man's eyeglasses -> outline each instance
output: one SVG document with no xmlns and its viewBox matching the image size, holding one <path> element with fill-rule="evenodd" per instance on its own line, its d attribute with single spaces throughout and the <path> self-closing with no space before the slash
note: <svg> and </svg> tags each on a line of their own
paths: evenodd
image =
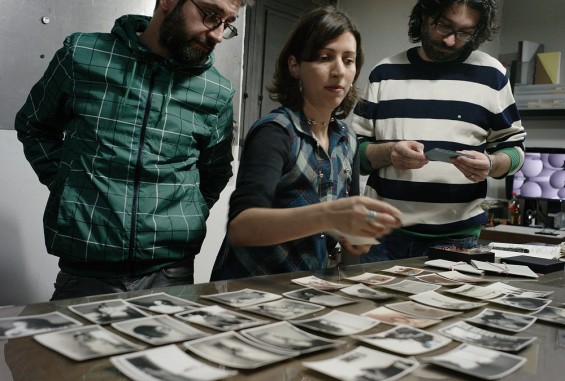
<svg viewBox="0 0 565 381">
<path fill-rule="evenodd" d="M 475 35 L 473 34 L 468 33 L 460 31 L 456 31 L 438 21 L 439 22 L 435 22 L 435 31 L 440 34 L 444 36 L 449 36 L 453 34 L 455 35 L 455 39 L 462 42 L 468 42 L 475 38 Z"/>
<path fill-rule="evenodd" d="M 223 24 L 224 29 L 223 32 L 223 39 L 229 39 L 238 35 L 237 30 L 234 26 L 227 22 L 223 21 L 219 15 L 215 13 L 206 11 L 199 6 L 194 0 L 191 0 L 192 2 L 203 15 L 203 23 L 208 29 L 213 30 L 217 28 Z"/>
</svg>

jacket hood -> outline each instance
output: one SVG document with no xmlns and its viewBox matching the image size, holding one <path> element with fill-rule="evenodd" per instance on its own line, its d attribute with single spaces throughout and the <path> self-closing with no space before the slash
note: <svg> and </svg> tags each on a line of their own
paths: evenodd
<svg viewBox="0 0 565 381">
<path fill-rule="evenodd" d="M 214 57 L 212 52 L 204 63 L 196 65 L 188 65 L 173 59 L 163 57 L 151 52 L 149 48 L 142 44 L 139 40 L 138 34 L 144 32 L 152 18 L 148 16 L 138 15 L 124 15 L 116 20 L 111 33 L 137 54 L 141 55 L 142 58 L 150 60 L 160 61 L 167 66 L 191 72 L 196 74 L 201 73 L 211 68 L 214 62 Z"/>
</svg>

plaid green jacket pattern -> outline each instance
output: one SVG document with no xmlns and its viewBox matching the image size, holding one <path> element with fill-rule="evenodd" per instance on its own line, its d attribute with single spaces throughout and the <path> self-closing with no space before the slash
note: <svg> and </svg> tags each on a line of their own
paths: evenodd
<svg viewBox="0 0 565 381">
<path fill-rule="evenodd" d="M 111 34 L 95 33 L 76 33 L 67 37 L 62 48 L 57 52 L 40 81 L 33 87 L 25 104 L 17 114 L 15 126 L 26 156 L 40 180 L 51 191 L 44 215 L 44 231 L 48 253 L 61 257 L 60 266 L 71 273 L 94 276 L 137 275 L 152 271 L 198 254 L 206 232 L 206 220 L 212 207 L 231 176 L 233 115 L 232 102 L 234 87 L 213 66 L 213 55 L 201 66 L 189 67 L 156 55 L 139 43 L 137 35 L 146 28 L 150 18 L 144 16 L 126 15 L 117 20 Z"/>
</svg>

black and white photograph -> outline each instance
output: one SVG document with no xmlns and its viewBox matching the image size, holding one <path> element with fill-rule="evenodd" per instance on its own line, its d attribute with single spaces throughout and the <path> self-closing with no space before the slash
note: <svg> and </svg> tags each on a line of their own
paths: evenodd
<svg viewBox="0 0 565 381">
<path fill-rule="evenodd" d="M 325 280 L 313 275 L 292 279 L 291 281 L 304 287 L 308 287 L 313 288 L 320 290 L 327 290 L 327 291 L 340 289 L 348 286 L 348 284 L 343 284 Z"/>
<path fill-rule="evenodd" d="M 362 283 L 360 283 L 341 289 L 340 291 L 351 296 L 354 296 L 367 299 L 376 300 L 384 300 L 396 297 L 395 295 L 374 289 Z"/>
<path fill-rule="evenodd" d="M 123 353 L 141 350 L 146 347 L 136 344 L 98 325 L 90 325 L 86 326 L 73 328 L 67 330 L 35 335 L 34 339 L 42 345 L 74 360 L 81 361 Z"/>
<path fill-rule="evenodd" d="M 339 380 L 346 381 L 393 381 L 401 378 L 410 373 L 420 365 L 416 360 L 403 358 L 390 354 L 362 346 L 360 346 L 339 356 L 325 360 L 315 361 L 304 361 L 302 364 L 306 367 Z"/>
<path fill-rule="evenodd" d="M 109 300 L 87 303 L 74 305 L 70 305 L 68 308 L 73 312 L 96 324 L 100 324 L 102 325 L 132 319 L 149 316 L 149 314 L 129 304 L 121 299 L 113 299 Z"/>
<path fill-rule="evenodd" d="M 165 346 L 117 356 L 110 357 L 111 363 L 122 373 L 133 380 L 142 381 L 214 381 L 237 375 L 238 371 L 217 368 L 200 361 L 187 354 L 176 345 Z"/>
<path fill-rule="evenodd" d="M 317 304 L 322 305 L 328 307 L 336 307 L 358 302 L 354 299 L 338 295 L 328 292 L 311 288 L 302 288 L 302 289 L 286 292 L 282 294 L 291 299 L 299 300 L 303 301 Z"/>
<path fill-rule="evenodd" d="M 381 270 L 380 271 L 396 274 L 406 276 L 413 276 L 421 274 L 425 270 L 419 268 L 403 266 L 396 265 L 389 268 Z"/>
<path fill-rule="evenodd" d="M 149 317 L 134 319 L 110 324 L 116 329 L 121 332 L 153 345 L 161 345 L 200 338 L 208 335 L 208 333 L 204 332 L 178 320 L 173 318 L 168 315 L 159 315 Z"/>
<path fill-rule="evenodd" d="M 565 325 L 565 308 L 562 308 L 550 306 L 547 306 L 529 315 L 536 317 L 540 320 L 547 322 L 556 324 Z"/>
<path fill-rule="evenodd" d="M 401 302 L 385 304 L 387 308 L 407 314 L 426 319 L 444 319 L 462 314 L 458 311 L 447 310 L 433 307 L 411 301 L 403 301 Z"/>
<path fill-rule="evenodd" d="M 445 290 L 447 292 L 466 297 L 483 300 L 488 300 L 496 298 L 505 295 L 501 292 L 484 286 L 465 284 L 459 287 Z"/>
<path fill-rule="evenodd" d="M 486 308 L 478 314 L 472 317 L 465 319 L 465 321 L 479 325 L 495 328 L 511 332 L 520 332 L 525 330 L 531 326 L 537 319 L 537 318 L 533 316 Z"/>
<path fill-rule="evenodd" d="M 83 323 L 60 312 L 56 311 L 48 313 L 33 315 L 0 318 L 0 339 L 7 339 L 27 336 L 58 330 L 81 326 L 83 325 Z"/>
<path fill-rule="evenodd" d="M 248 339 L 237 333 L 232 331 L 219 334 L 196 340 L 185 342 L 183 346 L 199 356 L 217 364 L 239 369 L 254 369 L 296 356 L 300 353 L 281 350 L 259 344 L 256 342 Z"/>
<path fill-rule="evenodd" d="M 512 373 L 517 370 L 526 362 L 526 358 L 503 352 L 467 344 L 461 344 L 460 346 L 448 352 L 436 356 L 423 358 L 422 361 L 475 377 L 487 380 L 493 380 L 502 378 Z"/>
<path fill-rule="evenodd" d="M 414 301 L 423 304 L 439 308 L 446 309 L 461 311 L 468 310 L 481 307 L 486 305 L 488 303 L 478 302 L 474 302 L 464 301 L 446 296 L 443 295 L 434 291 L 430 291 L 419 294 L 409 296 Z"/>
<path fill-rule="evenodd" d="M 251 327 L 268 323 L 268 320 L 259 319 L 240 313 L 232 311 L 217 305 L 212 305 L 193 310 L 183 312 L 173 315 L 179 319 L 221 331 L 228 331 Z"/>
<path fill-rule="evenodd" d="M 172 314 L 181 312 L 187 310 L 203 307 L 202 304 L 190 301 L 161 292 L 153 294 L 130 298 L 126 299 L 127 302 L 137 307 L 160 314 Z"/>
<path fill-rule="evenodd" d="M 421 318 L 390 309 L 382 306 L 361 314 L 361 316 L 366 316 L 384 323 L 392 325 L 405 325 L 417 328 L 425 328 L 441 322 L 439 319 L 433 319 Z"/>
<path fill-rule="evenodd" d="M 384 284 L 379 287 L 381 287 L 396 291 L 401 292 L 412 294 L 418 294 L 424 292 L 436 290 L 442 286 L 433 284 L 417 281 L 405 279 L 401 281 L 391 284 Z"/>
<path fill-rule="evenodd" d="M 434 260 L 429 260 L 424 263 L 425 265 L 437 268 L 445 269 L 450 270 L 454 270 L 465 273 L 477 275 L 482 275 L 483 271 L 478 269 L 470 264 L 462 261 L 454 261 L 442 259 L 432 259 Z"/>
<path fill-rule="evenodd" d="M 389 282 L 395 279 L 395 277 L 387 275 L 366 272 L 356 276 L 346 277 L 345 279 L 352 281 L 359 282 L 368 285 L 378 285 Z"/>
<path fill-rule="evenodd" d="M 520 296 L 509 295 L 506 295 L 490 300 L 491 302 L 529 311 L 534 311 L 542 308 L 550 304 L 551 300 L 541 298 L 537 298 Z"/>
<path fill-rule="evenodd" d="M 415 276 L 417 280 L 425 282 L 442 286 L 457 286 L 463 284 L 463 283 L 459 281 L 451 280 L 433 273 L 434 274 L 427 274 Z"/>
<path fill-rule="evenodd" d="M 305 328 L 337 336 L 348 336 L 365 331 L 379 324 L 379 322 L 374 319 L 337 310 L 332 311 L 323 315 L 308 319 L 294 320 L 289 322 L 293 324 Z"/>
<path fill-rule="evenodd" d="M 514 336 L 497 333 L 474 326 L 463 321 L 459 321 L 448 326 L 440 328 L 438 332 L 457 341 L 475 345 L 491 349 L 503 351 L 514 352 L 521 350 L 536 340 L 536 337 L 526 337 Z"/>
<path fill-rule="evenodd" d="M 467 275 L 460 272 L 456 270 L 452 270 L 450 271 L 446 271 L 437 273 L 437 275 L 441 276 L 445 278 L 456 282 L 467 283 L 482 283 L 487 281 L 485 278 L 481 277 Z"/>
<path fill-rule="evenodd" d="M 282 350 L 302 353 L 307 353 L 337 346 L 345 343 L 345 341 L 339 340 L 332 340 L 316 335 L 307 332 L 293 325 L 286 321 L 284 321 L 253 328 L 245 329 L 240 332 L 242 335 L 258 343 L 276 348 Z"/>
<path fill-rule="evenodd" d="M 238 291 L 229 292 L 207 295 L 203 295 L 200 297 L 208 299 L 234 307 L 244 307 L 256 304 L 268 302 L 282 298 L 282 296 L 280 295 L 263 291 L 246 288 Z"/>
<path fill-rule="evenodd" d="M 280 320 L 296 319 L 312 313 L 317 312 L 326 308 L 322 305 L 299 301 L 286 298 L 283 298 L 278 300 L 261 304 L 241 308 L 241 310 L 252 312 L 261 315 Z"/>
<path fill-rule="evenodd" d="M 513 286 L 507 283 L 499 282 L 495 282 L 484 287 L 498 291 L 502 293 L 516 296 L 538 298 L 546 298 L 554 292 L 552 291 L 542 291 L 526 289 Z"/>
<path fill-rule="evenodd" d="M 453 341 L 449 338 L 412 327 L 399 325 L 389 330 L 375 334 L 354 336 L 355 338 L 365 343 L 390 351 L 407 356 L 412 355 L 417 355 L 430 352 L 440 348 Z"/>
</svg>

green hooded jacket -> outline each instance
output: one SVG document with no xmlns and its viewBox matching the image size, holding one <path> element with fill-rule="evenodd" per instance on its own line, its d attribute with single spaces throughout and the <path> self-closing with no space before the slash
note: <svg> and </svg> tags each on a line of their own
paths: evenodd
<svg viewBox="0 0 565 381">
<path fill-rule="evenodd" d="M 71 274 L 101 277 L 145 274 L 199 253 L 206 231 L 206 218 L 232 174 L 233 85 L 213 67 L 213 55 L 201 66 L 188 66 L 152 53 L 138 41 L 138 36 L 148 25 L 150 17 L 127 15 L 118 19 L 111 33 L 76 33 L 67 37 L 62 48 L 58 50 L 40 81 L 33 87 L 25 104 L 16 116 L 15 127 L 27 158 L 42 183 L 49 188 L 50 193 L 44 216 L 44 230 L 47 252 L 60 257 L 60 267 Z"/>
</svg>

